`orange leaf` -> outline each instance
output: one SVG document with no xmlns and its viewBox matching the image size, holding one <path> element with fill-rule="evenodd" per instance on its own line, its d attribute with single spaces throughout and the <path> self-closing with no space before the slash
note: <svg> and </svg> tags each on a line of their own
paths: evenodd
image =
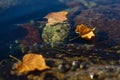
<svg viewBox="0 0 120 80">
<path fill-rule="evenodd" d="M 96 35 L 92 32 L 96 29 L 95 28 L 91 29 L 86 26 L 82 24 L 81 25 L 77 25 L 76 29 L 75 30 L 76 34 L 77 32 L 81 38 L 88 39 L 88 40 L 95 36 Z"/>
<path fill-rule="evenodd" d="M 23 59 L 21 63 L 16 64 L 16 69 L 18 70 L 18 74 L 26 73 L 30 71 L 38 70 L 41 71 L 47 69 L 51 68 L 50 67 L 46 65 L 45 61 L 42 55 L 30 53 L 28 55 L 27 53 L 24 57 L 23 55 Z"/>
<path fill-rule="evenodd" d="M 66 14 L 67 16 L 68 12 L 64 11 L 60 11 L 62 12 L 55 12 L 51 13 L 44 17 L 45 18 L 49 19 L 48 20 L 48 23 L 45 25 L 53 25 L 57 23 L 63 22 L 63 21 L 67 20 Z"/>
</svg>

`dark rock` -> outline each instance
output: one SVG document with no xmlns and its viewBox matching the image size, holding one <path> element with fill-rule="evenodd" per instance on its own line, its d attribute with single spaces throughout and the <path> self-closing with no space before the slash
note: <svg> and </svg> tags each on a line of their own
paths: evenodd
<svg viewBox="0 0 120 80">
<path fill-rule="evenodd" d="M 85 62 L 81 63 L 79 67 L 82 69 L 87 69 L 88 68 L 90 64 L 88 62 Z"/>
<path fill-rule="evenodd" d="M 73 61 L 71 64 L 71 69 L 73 70 L 77 70 L 75 69 L 79 68 L 79 63 L 80 65 L 79 61 Z"/>
<path fill-rule="evenodd" d="M 62 63 L 58 65 L 58 68 L 59 72 L 66 72 L 70 69 L 70 65 L 65 63 Z"/>
</svg>

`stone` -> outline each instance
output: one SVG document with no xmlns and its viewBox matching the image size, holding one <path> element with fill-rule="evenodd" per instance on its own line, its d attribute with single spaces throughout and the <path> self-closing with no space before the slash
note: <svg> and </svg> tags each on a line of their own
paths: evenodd
<svg viewBox="0 0 120 80">
<path fill-rule="evenodd" d="M 54 25 L 47 26 L 47 24 L 43 29 L 42 36 L 42 40 L 43 38 L 44 43 L 46 46 L 55 47 L 59 46 L 59 45 L 64 43 L 65 41 L 66 43 L 66 38 L 68 37 L 70 29 L 70 26 L 68 22 L 67 21 L 65 22 L 59 23 L 55 25 Z"/>
</svg>

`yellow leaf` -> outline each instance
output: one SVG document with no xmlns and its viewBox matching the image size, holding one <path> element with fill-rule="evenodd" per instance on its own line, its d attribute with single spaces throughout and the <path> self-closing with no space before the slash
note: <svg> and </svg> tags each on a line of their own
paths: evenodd
<svg viewBox="0 0 120 80">
<path fill-rule="evenodd" d="M 18 72 L 18 74 L 26 73 L 30 71 L 38 70 L 41 71 L 47 69 L 51 68 L 50 67 L 46 65 L 45 61 L 42 55 L 30 53 L 28 54 L 27 54 L 24 56 L 23 57 L 22 62 L 17 64 L 16 63 L 16 68 Z"/>
<path fill-rule="evenodd" d="M 53 25 L 57 23 L 60 23 L 68 19 L 66 18 L 68 17 L 66 17 L 68 13 L 69 12 L 63 11 L 59 12 L 55 12 L 51 13 L 44 17 L 45 18 L 49 19 L 48 20 L 48 23 L 45 25 Z"/>
<path fill-rule="evenodd" d="M 96 29 L 95 28 L 91 29 L 86 26 L 82 24 L 81 25 L 77 25 L 76 30 L 75 28 L 75 32 L 79 34 L 80 37 L 88 40 L 92 38 L 93 37 L 95 37 L 95 34 L 92 32 Z"/>
</svg>

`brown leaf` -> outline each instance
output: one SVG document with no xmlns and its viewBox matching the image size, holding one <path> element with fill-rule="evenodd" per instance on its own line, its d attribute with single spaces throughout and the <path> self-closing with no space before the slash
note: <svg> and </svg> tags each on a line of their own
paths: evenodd
<svg viewBox="0 0 120 80">
<path fill-rule="evenodd" d="M 76 34 L 77 32 L 81 38 L 88 39 L 88 40 L 95 36 L 96 35 L 92 32 L 96 29 L 95 28 L 91 29 L 86 26 L 82 24 L 81 25 L 77 25 L 76 29 L 75 30 Z"/>
<path fill-rule="evenodd" d="M 18 72 L 18 74 L 26 73 L 30 71 L 38 70 L 41 71 L 47 69 L 51 68 L 50 67 L 46 65 L 45 61 L 42 55 L 30 53 L 28 55 L 27 53 L 24 57 L 23 55 L 23 59 L 21 63 L 16 64 L 16 68 Z"/>
<path fill-rule="evenodd" d="M 63 22 L 63 21 L 67 20 L 66 14 L 67 16 L 68 12 L 64 11 L 60 11 L 62 12 L 55 12 L 51 13 L 44 17 L 45 18 L 49 19 L 48 20 L 48 23 L 45 25 L 53 25 L 57 23 Z"/>
</svg>

